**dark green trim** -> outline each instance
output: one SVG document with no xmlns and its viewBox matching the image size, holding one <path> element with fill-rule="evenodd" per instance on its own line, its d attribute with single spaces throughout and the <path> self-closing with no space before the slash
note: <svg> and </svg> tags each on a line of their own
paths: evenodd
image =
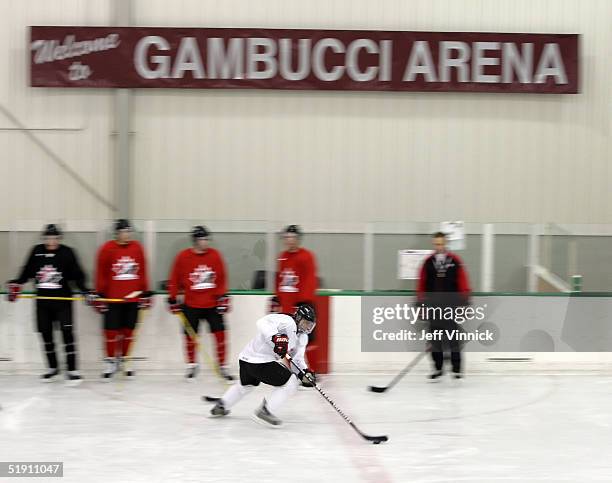
<svg viewBox="0 0 612 483">
<path fill-rule="evenodd" d="M 604 297 L 612 297 L 612 292 L 583 292 L 561 293 L 555 292 L 551 293 L 545 292 L 472 292 L 472 296 L 485 297 L 499 296 L 546 297 L 574 297 L 581 298 Z M 415 294 L 415 290 L 400 290 L 370 291 L 370 292 L 354 290 L 320 290 L 316 293 L 321 296 L 410 296 Z M 274 293 L 264 290 L 230 290 L 228 294 L 235 295 L 261 295 L 270 296 Z M 162 291 L 155 291 L 155 295 L 164 295 L 168 292 Z M 25 294 L 35 294 L 31 291 L 23 292 Z M 5 291 L 0 291 L 0 295 L 8 293 Z"/>
<path fill-rule="evenodd" d="M 612 292 L 574 292 L 570 293 L 550 292 L 472 292 L 472 296 L 483 297 L 501 296 L 544 297 L 576 297 L 580 298 L 599 297 L 612 297 Z M 370 292 L 355 290 L 318 290 L 317 294 L 323 296 L 409 296 L 413 295 L 417 292 L 413 290 L 400 290 L 370 291 Z M 272 293 L 262 290 L 231 290 L 229 294 L 238 295 L 272 295 Z"/>
<path fill-rule="evenodd" d="M 229 294 L 234 295 L 266 295 L 270 296 L 274 294 L 271 292 L 264 290 L 230 290 Z"/>
</svg>

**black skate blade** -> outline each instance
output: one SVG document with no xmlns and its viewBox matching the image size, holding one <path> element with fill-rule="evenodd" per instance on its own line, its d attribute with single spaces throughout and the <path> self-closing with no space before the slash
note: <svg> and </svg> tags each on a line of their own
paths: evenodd
<svg viewBox="0 0 612 483">
<path fill-rule="evenodd" d="M 217 402 L 221 400 L 221 399 L 222 398 L 218 397 L 207 396 L 206 395 L 201 397 L 202 401 L 207 402 Z"/>
</svg>

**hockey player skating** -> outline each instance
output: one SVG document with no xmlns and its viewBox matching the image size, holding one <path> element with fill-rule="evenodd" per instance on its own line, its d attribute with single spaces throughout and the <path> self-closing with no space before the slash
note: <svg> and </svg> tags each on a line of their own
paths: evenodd
<svg viewBox="0 0 612 483">
<path fill-rule="evenodd" d="M 78 385 L 82 379 L 78 371 L 77 350 L 74 331 L 73 305 L 71 300 L 62 300 L 42 299 L 42 297 L 62 298 L 72 298 L 72 290 L 69 283 L 73 282 L 82 293 L 87 293 L 84 274 L 74 251 L 69 247 L 60 243 L 62 234 L 59 228 L 53 224 L 48 224 L 42 233 L 43 243 L 34 246 L 18 278 L 8 282 L 8 302 L 16 302 L 23 285 L 31 279 L 35 280 L 36 297 L 41 297 L 36 302 L 36 315 L 37 329 L 43 341 L 48 370 L 40 379 L 46 382 L 54 380 L 60 373 L 53 336 L 54 324 L 58 324 L 63 336 L 67 370 L 66 381 L 67 385 Z"/>
<path fill-rule="evenodd" d="M 308 341 L 308 334 L 312 332 L 316 323 L 315 313 L 311 304 L 299 304 L 293 315 L 283 314 L 268 314 L 256 322 L 257 334 L 245 347 L 239 355 L 239 383 L 230 387 L 211 410 L 211 416 L 226 416 L 234 405 L 255 387 L 262 383 L 276 387 L 270 397 L 264 400 L 253 416 L 254 420 L 275 427 L 282 425 L 282 421 L 275 415 L 283 404 L 297 389 L 299 381 L 285 356 L 289 355 L 296 366 L 300 368 L 302 377 L 313 373 L 305 365 L 304 354 Z"/>
<path fill-rule="evenodd" d="M 128 220 L 120 219 L 115 222 L 115 239 L 107 242 L 100 248 L 97 259 L 96 278 L 96 292 L 89 297 L 89 301 L 96 311 L 104 315 L 104 332 L 106 344 L 105 366 L 102 377 L 108 381 L 123 364 L 126 377 L 134 376 L 134 371 L 124 365 L 129 354 L 138 317 L 139 310 L 150 308 L 152 301 L 152 292 L 149 292 L 146 260 L 142 246 L 138 241 L 132 239 L 132 226 Z M 124 302 L 107 303 L 102 300 L 106 299 L 123 299 Z"/>
<path fill-rule="evenodd" d="M 229 373 L 225 364 L 226 354 L 226 335 L 223 315 L 229 310 L 229 297 L 226 293 L 227 289 L 227 279 L 224 261 L 220 252 L 209 246 L 210 232 L 203 226 L 195 226 L 191 233 L 193 247 L 182 250 L 177 256 L 171 270 L 168 286 L 169 296 L 168 300 L 169 310 L 174 314 L 184 316 L 189 327 L 184 330 L 187 364 L 186 379 L 191 380 L 197 375 L 198 365 L 196 358 L 197 336 L 201 320 L 206 320 L 215 339 L 218 369 L 220 376 L 229 381 L 234 379 Z M 178 296 L 183 296 L 183 304 L 178 303 Z"/>
</svg>

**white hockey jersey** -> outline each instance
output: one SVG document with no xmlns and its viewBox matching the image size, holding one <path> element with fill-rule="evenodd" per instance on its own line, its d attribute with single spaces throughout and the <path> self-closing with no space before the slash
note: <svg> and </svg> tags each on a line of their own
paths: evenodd
<svg viewBox="0 0 612 483">
<path fill-rule="evenodd" d="M 298 334 L 296 323 L 290 315 L 273 313 L 265 316 L 257 321 L 256 324 L 258 333 L 244 348 L 239 355 L 239 359 L 251 363 L 266 363 L 280 360 L 279 356 L 274 352 L 274 344 L 272 341 L 272 337 L 277 334 L 285 334 L 289 337 L 288 353 L 296 364 L 303 370 L 307 368 L 305 360 L 305 350 L 308 343 L 308 335 L 303 333 Z"/>
</svg>

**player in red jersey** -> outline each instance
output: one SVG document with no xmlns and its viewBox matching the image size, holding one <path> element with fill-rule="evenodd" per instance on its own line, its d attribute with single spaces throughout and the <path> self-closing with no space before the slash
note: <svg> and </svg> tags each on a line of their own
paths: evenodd
<svg viewBox="0 0 612 483">
<path fill-rule="evenodd" d="M 275 296 L 271 298 L 269 310 L 272 313 L 278 313 L 293 314 L 299 304 L 308 304 L 314 308 L 317 285 L 317 273 L 316 262 L 314 254 L 301 246 L 302 230 L 296 225 L 289 225 L 283 231 L 283 238 L 285 249 L 279 256 L 275 287 Z M 314 339 L 315 334 L 309 334 L 309 342 Z M 311 386 L 306 380 L 301 383 L 306 387 Z M 311 378 L 315 378 L 314 372 Z"/>
<path fill-rule="evenodd" d="M 286 250 L 279 254 L 275 288 L 275 296 L 271 301 L 270 312 L 279 312 L 289 314 L 294 313 L 298 303 L 307 303 L 314 306 L 315 293 L 317 288 L 316 260 L 313 253 L 299 245 L 303 234 L 297 225 L 289 225 L 283 232 L 283 238 Z"/>
<path fill-rule="evenodd" d="M 108 380 L 115 374 L 129 352 L 140 309 L 150 309 L 153 294 L 149 290 L 146 259 L 142 245 L 137 241 L 132 239 L 132 226 L 128 220 L 120 219 L 115 222 L 116 238 L 105 243 L 98 252 L 97 260 L 95 293 L 90 296 L 90 302 L 96 310 L 104 315 L 104 329 L 106 345 L 106 364 L 102 377 Z M 103 298 L 110 299 L 123 299 L 124 302 L 107 303 L 99 300 Z M 126 369 L 125 374 L 130 377 L 135 374 L 131 369 Z"/>
<path fill-rule="evenodd" d="M 229 310 L 229 298 L 227 294 L 227 277 L 224 263 L 221 253 L 217 250 L 209 246 L 210 233 L 204 226 L 195 226 L 192 231 L 193 246 L 183 250 L 177 255 L 171 270 L 168 286 L 169 296 L 168 300 L 169 310 L 175 314 L 183 312 L 193 331 L 198 334 L 200 320 L 206 320 L 215 339 L 218 369 L 222 377 L 229 381 L 233 380 L 225 364 L 226 355 L 224 315 Z M 197 341 L 193 339 L 189 333 L 184 331 L 185 338 L 187 362 L 188 366 L 186 376 L 187 380 L 192 380 L 196 375 L 199 367 L 196 361 L 196 353 Z M 179 295 L 183 296 L 182 305 L 178 300 Z"/>
</svg>

